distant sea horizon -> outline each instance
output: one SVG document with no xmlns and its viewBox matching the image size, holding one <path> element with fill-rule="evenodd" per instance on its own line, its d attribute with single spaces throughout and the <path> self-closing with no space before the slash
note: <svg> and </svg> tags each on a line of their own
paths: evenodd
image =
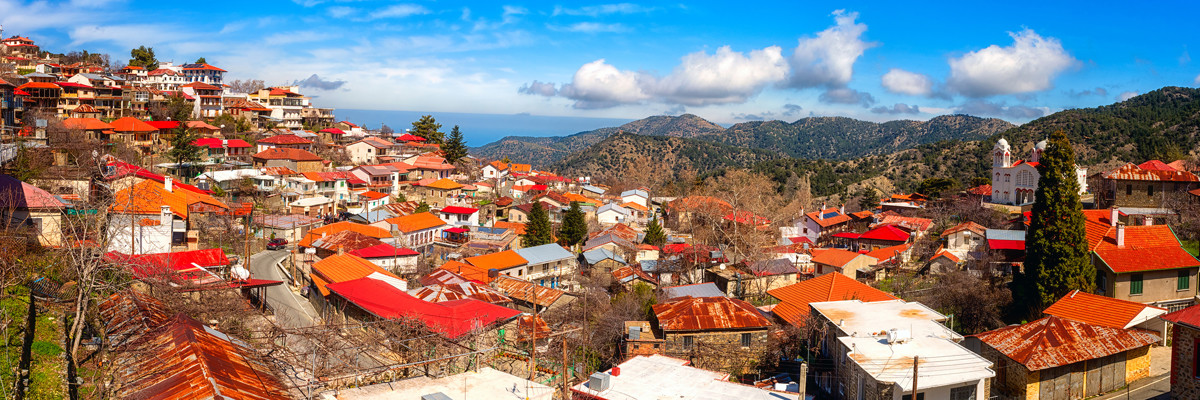
<svg viewBox="0 0 1200 400">
<path fill-rule="evenodd" d="M 370 129 L 379 129 L 384 123 L 397 132 L 402 132 L 423 115 L 432 115 L 442 126 L 442 131 L 448 134 L 454 125 L 459 126 L 469 147 L 479 147 L 499 140 L 507 136 L 529 136 L 534 137 L 565 136 L 606 127 L 615 127 L 633 121 L 632 119 L 550 116 L 544 116 L 525 114 L 492 114 L 387 110 L 335 109 L 336 120 L 343 120 L 365 126 Z"/>
</svg>

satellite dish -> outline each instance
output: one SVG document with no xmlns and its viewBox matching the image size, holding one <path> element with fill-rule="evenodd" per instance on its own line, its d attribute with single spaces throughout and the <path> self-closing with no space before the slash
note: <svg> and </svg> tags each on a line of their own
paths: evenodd
<svg viewBox="0 0 1200 400">
<path fill-rule="evenodd" d="M 231 273 L 233 277 L 237 280 L 243 281 L 249 279 L 250 275 L 249 271 L 239 265 L 231 268 Z"/>
</svg>

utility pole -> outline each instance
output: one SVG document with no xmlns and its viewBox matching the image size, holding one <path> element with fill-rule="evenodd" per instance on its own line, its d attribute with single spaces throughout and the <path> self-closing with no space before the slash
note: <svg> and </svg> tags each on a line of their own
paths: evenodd
<svg viewBox="0 0 1200 400">
<path fill-rule="evenodd" d="M 531 347 L 530 357 L 528 362 L 529 366 L 529 380 L 533 381 L 535 377 L 536 359 L 536 322 L 538 318 L 537 292 L 532 281 L 530 281 L 531 286 L 532 298 L 533 318 L 530 325 L 531 333 L 530 337 Z"/>
<path fill-rule="evenodd" d="M 912 387 L 911 400 L 918 400 L 917 396 L 918 388 L 917 384 L 918 382 L 918 376 L 919 356 L 914 356 L 913 361 L 913 372 Z"/>
<path fill-rule="evenodd" d="M 801 364 L 800 369 L 800 374 L 798 382 L 799 396 L 800 399 L 804 399 L 806 394 L 807 376 L 808 365 L 807 361 Z"/>
<path fill-rule="evenodd" d="M 567 344 L 565 336 L 562 340 L 562 356 L 561 373 L 562 399 L 566 400 L 570 398 L 568 389 L 569 379 L 567 375 L 568 370 L 567 363 L 568 361 Z"/>
</svg>

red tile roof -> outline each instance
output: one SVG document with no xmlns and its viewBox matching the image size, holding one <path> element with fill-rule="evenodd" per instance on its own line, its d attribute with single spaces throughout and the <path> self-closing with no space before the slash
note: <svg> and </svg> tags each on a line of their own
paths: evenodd
<svg viewBox="0 0 1200 400">
<path fill-rule="evenodd" d="M 311 276 L 322 295 L 329 296 L 327 285 L 364 278 L 376 272 L 392 278 L 401 279 L 364 258 L 348 254 L 340 254 L 330 256 L 313 263 Z"/>
<path fill-rule="evenodd" d="M 780 300 L 780 304 L 772 311 L 785 320 L 797 326 L 804 324 L 809 312 L 809 303 L 858 299 L 865 302 L 896 300 L 896 297 L 841 274 L 831 273 L 783 287 L 769 290 L 768 294 Z"/>
<path fill-rule="evenodd" d="M 1063 297 L 1042 312 L 1046 314 L 1095 325 L 1113 328 L 1128 328 L 1135 319 L 1147 309 L 1157 310 L 1165 314 L 1166 309 L 1135 302 L 1082 292 L 1076 290 Z"/>
<path fill-rule="evenodd" d="M 424 212 L 386 219 L 389 224 L 397 225 L 397 229 L 402 232 L 407 233 L 434 228 L 447 224 L 433 213 L 428 212 Z"/>
<path fill-rule="evenodd" d="M 933 222 L 931 219 L 915 217 L 906 217 L 892 211 L 889 211 L 879 214 L 880 221 L 872 226 L 895 225 L 914 231 L 927 231 Z"/>
<path fill-rule="evenodd" d="M 972 221 L 967 221 L 954 226 L 942 232 L 941 237 L 943 237 L 962 231 L 968 231 L 982 235 L 986 233 L 986 227 Z"/>
<path fill-rule="evenodd" d="M 464 261 L 469 264 L 480 267 L 492 269 L 502 270 L 526 264 L 528 261 L 512 250 L 504 251 L 465 258 Z"/>
<path fill-rule="evenodd" d="M 358 194 L 358 195 L 365 198 L 369 200 L 376 200 L 388 197 L 388 195 L 386 194 L 374 191 L 366 191 Z"/>
<path fill-rule="evenodd" d="M 417 141 L 422 142 L 427 140 L 425 138 L 406 133 L 396 138 L 397 141 L 409 142 L 410 141 Z"/>
<path fill-rule="evenodd" d="M 321 157 L 307 150 L 290 148 L 269 148 L 252 156 L 256 159 L 275 160 L 310 161 L 324 161 Z"/>
<path fill-rule="evenodd" d="M 462 214 L 469 215 L 478 212 L 478 209 L 474 208 L 463 207 L 455 206 L 448 206 L 450 207 L 445 207 L 438 211 L 445 213 L 454 214 Z"/>
<path fill-rule="evenodd" d="M 123 117 L 112 122 L 113 130 L 117 132 L 157 132 L 159 129 L 145 122 L 133 117 Z"/>
<path fill-rule="evenodd" d="M 170 129 L 174 129 L 179 127 L 180 125 L 179 121 L 146 121 L 146 123 L 160 130 Z"/>
<path fill-rule="evenodd" d="M 1137 348 L 1151 345 L 1161 339 L 1154 332 L 1138 329 L 1122 329 L 1093 325 L 1054 316 L 1049 316 L 1023 325 L 1006 327 L 973 336 L 1032 371 L 1037 371 L 1099 358 Z"/>
<path fill-rule="evenodd" d="M 285 134 L 281 135 L 277 135 L 258 140 L 257 143 L 280 144 L 312 144 L 313 142 L 308 139 L 300 137 L 294 134 Z"/>
<path fill-rule="evenodd" d="M 665 303 L 657 304 L 652 307 L 658 321 L 659 327 L 665 331 L 691 331 L 755 329 L 768 327 L 772 324 L 752 305 L 742 300 L 732 299 L 725 297 L 708 297 L 696 298 L 688 296 Z"/>
<path fill-rule="evenodd" d="M 884 261 L 889 260 L 908 250 L 914 243 L 905 243 L 903 244 L 877 249 L 866 253 L 867 256 L 875 258 L 881 262 Z"/>
<path fill-rule="evenodd" d="M 241 139 L 228 139 L 227 143 L 223 139 L 217 138 L 198 138 L 193 144 L 200 147 L 204 147 L 216 149 L 224 148 L 226 145 L 230 148 L 248 148 L 252 146 L 249 143 Z"/>
<path fill-rule="evenodd" d="M 221 88 L 208 84 L 201 82 L 194 82 L 187 84 L 181 86 L 186 87 L 193 88 L 199 90 L 221 90 Z"/>
</svg>

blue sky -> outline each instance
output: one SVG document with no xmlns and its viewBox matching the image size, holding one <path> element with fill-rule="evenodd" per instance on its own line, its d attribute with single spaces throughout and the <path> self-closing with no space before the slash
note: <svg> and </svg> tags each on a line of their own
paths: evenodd
<svg viewBox="0 0 1200 400">
<path fill-rule="evenodd" d="M 1196 4 L 1183 2 L 1059 4 L 1045 1 L 997 5 L 919 2 L 861 2 L 832 5 L 785 2 L 764 5 L 723 2 L 654 3 L 384 2 L 343 0 L 158 2 L 86 0 L 65 2 L 0 0 L 0 19 L 5 35 L 28 35 L 49 51 L 90 50 L 127 60 L 130 47 L 152 45 L 161 61 L 191 62 L 200 56 L 229 71 L 227 79 L 263 79 L 269 84 L 301 83 L 317 105 L 339 108 L 622 118 L 689 112 L 723 124 L 758 118 L 792 120 L 811 115 L 838 115 L 870 120 L 921 119 L 956 112 L 999 117 L 1019 124 L 1061 109 L 1109 104 L 1127 96 L 1167 86 L 1197 86 L 1200 60 L 1192 61 L 1189 51 L 1200 51 Z"/>
</svg>

